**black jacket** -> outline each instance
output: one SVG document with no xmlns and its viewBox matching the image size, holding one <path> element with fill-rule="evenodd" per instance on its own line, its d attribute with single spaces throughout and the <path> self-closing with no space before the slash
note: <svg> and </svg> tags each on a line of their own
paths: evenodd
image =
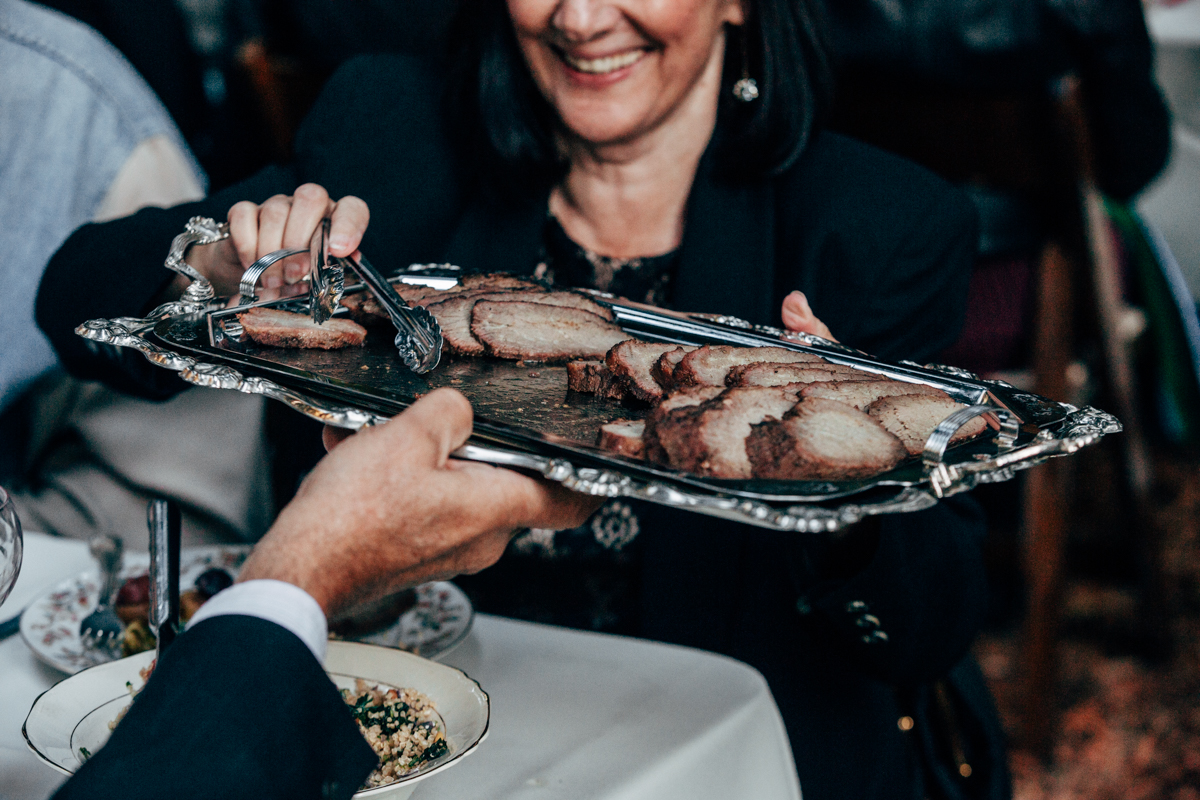
<svg viewBox="0 0 1200 800">
<path fill-rule="evenodd" d="M 704 647 L 745 660 L 765 673 L 786 720 L 806 798 L 921 797 L 924 791 L 917 742 L 896 727 L 908 697 L 961 661 L 982 620 L 986 599 L 980 544 L 983 523 L 969 502 L 946 502 L 927 512 L 893 517 L 844 546 L 815 545 L 806 537 L 774 533 L 659 508 L 640 508 L 645 541 L 641 634 L 662 640 Z M 70 371 L 154 396 L 176 390 L 179 381 L 128 352 L 107 363 L 71 332 L 83 320 L 142 312 L 171 276 L 160 267 L 170 240 L 193 213 L 222 218 L 233 202 L 290 192 L 305 180 L 323 184 L 334 198 L 353 193 L 368 202 L 373 218 L 362 247 L 381 268 L 446 261 L 474 269 L 530 273 L 536 263 L 546 211 L 544 192 L 522 202 L 503 200 L 463 172 L 441 111 L 436 78 L 406 58 L 376 56 L 349 62 L 330 83 L 297 138 L 296 160 L 204 201 L 170 210 L 147 210 L 124 220 L 79 229 L 50 263 L 38 301 L 37 318 Z M 692 192 L 673 292 L 674 306 L 776 324 L 783 295 L 797 287 L 841 340 L 887 359 L 927 360 L 954 341 L 961 322 L 975 238 L 971 202 L 945 182 L 913 165 L 834 134 L 818 134 L 797 164 L 777 178 L 733 184 L 716 180 L 710 154 L 704 157 Z M 976 681 L 971 690 L 971 714 L 998 740 L 985 689 Z M 885 636 L 866 637 L 874 617 Z"/>
<path fill-rule="evenodd" d="M 147 684 L 109 740 L 55 795 L 55 800 L 132 800 L 168 798 L 187 800 L 286 798 L 349 798 L 362 784 L 378 762 L 336 689 L 307 647 L 293 634 L 278 625 L 254 617 L 231 615 L 210 618 L 180 636 L 164 655 Z"/>
</svg>

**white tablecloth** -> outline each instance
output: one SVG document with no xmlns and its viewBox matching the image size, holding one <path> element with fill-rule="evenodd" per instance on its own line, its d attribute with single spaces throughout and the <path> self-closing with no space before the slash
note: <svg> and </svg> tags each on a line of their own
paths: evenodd
<svg viewBox="0 0 1200 800">
<path fill-rule="evenodd" d="M 784 727 L 763 677 L 744 664 L 709 653 L 631 639 L 585 633 L 479 615 L 469 639 L 443 659 L 477 679 L 492 699 L 492 718 L 488 740 L 459 766 L 419 784 L 413 800 L 551 798 L 622 800 L 655 800 L 716 798 L 799 799 L 800 791 Z M 4 800 L 42 800 L 61 782 L 59 775 L 38 761 L 26 748 L 19 729 L 35 697 L 64 676 L 37 661 L 18 635 L 0 642 L 0 797 Z M 46 588 L 91 566 L 83 544 L 27 533 L 25 567 L 11 598 L 0 607 L 0 619 L 5 619 Z"/>
</svg>

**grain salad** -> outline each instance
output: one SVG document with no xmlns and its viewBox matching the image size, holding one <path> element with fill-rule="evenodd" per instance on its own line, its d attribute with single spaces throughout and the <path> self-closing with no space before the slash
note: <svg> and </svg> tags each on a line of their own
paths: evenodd
<svg viewBox="0 0 1200 800">
<path fill-rule="evenodd" d="M 364 784 L 364 788 L 373 788 L 390 783 L 416 770 L 422 765 L 450 752 L 442 723 L 432 701 L 423 694 L 413 689 L 372 686 L 359 678 L 354 690 L 342 689 L 342 695 L 365 738 L 380 759 L 380 763 Z"/>
</svg>

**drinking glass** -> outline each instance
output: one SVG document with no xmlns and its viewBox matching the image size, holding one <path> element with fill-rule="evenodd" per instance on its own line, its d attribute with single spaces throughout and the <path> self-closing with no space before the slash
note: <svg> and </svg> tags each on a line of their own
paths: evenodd
<svg viewBox="0 0 1200 800">
<path fill-rule="evenodd" d="M 0 486 L 0 605 L 5 600 L 16 582 L 22 564 L 23 546 L 22 529 L 10 496 Z"/>
</svg>

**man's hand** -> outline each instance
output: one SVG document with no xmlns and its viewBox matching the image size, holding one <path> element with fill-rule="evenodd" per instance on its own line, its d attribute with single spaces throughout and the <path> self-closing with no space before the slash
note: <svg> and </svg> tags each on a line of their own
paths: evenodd
<svg viewBox="0 0 1200 800">
<path fill-rule="evenodd" d="M 454 390 L 439 388 L 384 425 L 363 430 L 339 443 L 317 466 L 242 567 L 238 581 L 269 578 L 291 582 L 311 594 L 329 617 L 352 605 L 367 602 L 424 582 L 482 570 L 499 559 L 514 531 L 529 527 L 563 529 L 580 526 L 602 501 L 509 470 L 447 458 L 452 451 L 466 442 L 472 428 L 472 410 L 466 398 Z"/>
</svg>

